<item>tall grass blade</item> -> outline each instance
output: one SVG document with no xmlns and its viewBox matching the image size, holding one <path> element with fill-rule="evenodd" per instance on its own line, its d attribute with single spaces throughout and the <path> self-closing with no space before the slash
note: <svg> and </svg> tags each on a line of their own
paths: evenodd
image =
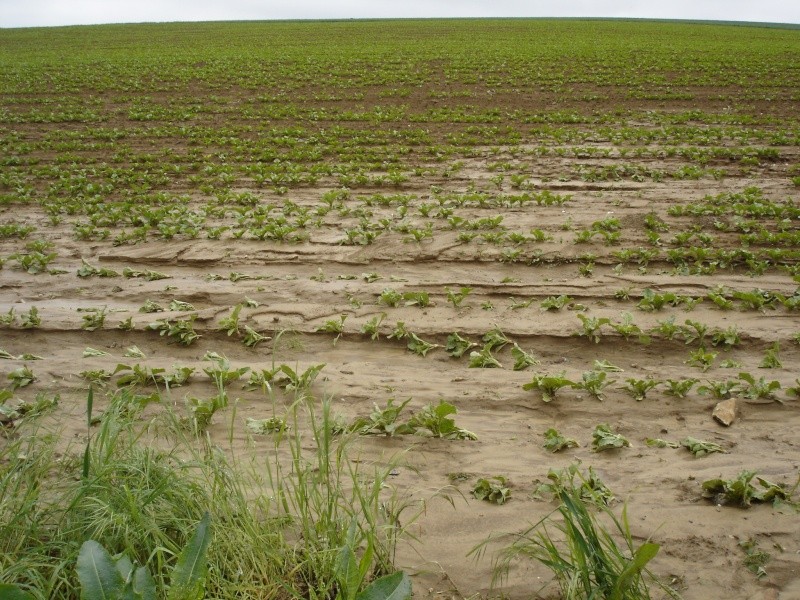
<svg viewBox="0 0 800 600">
<path fill-rule="evenodd" d="M 649 561 L 653 559 L 657 554 L 660 548 L 658 544 L 648 542 L 639 547 L 635 552 L 632 559 L 620 574 L 612 592 L 610 600 L 623 600 L 631 586 L 635 578 L 639 576 Z"/>
<path fill-rule="evenodd" d="M 88 479 L 90 467 L 90 433 L 92 422 L 93 400 L 93 386 L 90 386 L 87 401 L 87 442 L 83 458 L 82 477 L 84 480 Z"/>
</svg>

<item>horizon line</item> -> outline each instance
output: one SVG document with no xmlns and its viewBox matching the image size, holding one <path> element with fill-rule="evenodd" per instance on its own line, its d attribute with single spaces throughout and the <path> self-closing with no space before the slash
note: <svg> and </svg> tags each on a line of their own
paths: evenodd
<svg viewBox="0 0 800 600">
<path fill-rule="evenodd" d="M 506 20 L 565 20 L 588 21 L 622 21 L 655 22 L 690 24 L 793 29 L 800 29 L 800 23 L 769 21 L 745 21 L 687 18 L 638 17 L 586 16 L 456 16 L 443 17 L 364 17 L 257 19 L 224 19 L 188 21 L 173 20 L 157 21 L 130 21 L 95 23 L 76 23 L 60 25 L 48 25 L 0 26 L 0 31 L 31 29 L 46 29 L 117 26 L 216 24 L 233 23 L 249 24 L 268 23 L 332 23 L 355 22 L 406 21 L 464 21 L 468 20 L 479 21 Z"/>
</svg>

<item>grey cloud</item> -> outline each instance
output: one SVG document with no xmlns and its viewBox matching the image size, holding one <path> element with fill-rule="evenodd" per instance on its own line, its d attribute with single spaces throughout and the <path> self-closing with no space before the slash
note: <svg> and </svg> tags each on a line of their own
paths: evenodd
<svg viewBox="0 0 800 600">
<path fill-rule="evenodd" d="M 199 0 L 189 3 L 179 0 L 148 0 L 126 1 L 100 0 L 74 0 L 70 2 L 51 0 L 0 0 L 0 27 L 50 26 L 57 25 L 132 22 L 292 19 L 450 17 L 521 17 L 530 16 L 668 18 L 800 23 L 800 4 L 783 0 L 767 0 L 756 3 L 744 0 L 678 1 L 656 3 L 627 0 L 571 0 L 554 3 L 550 1 L 496 0 L 491 2 L 472 0 L 352 0 L 344 2 L 325 2 L 321 0 L 296 0 L 292 3 L 251 0 Z"/>
</svg>

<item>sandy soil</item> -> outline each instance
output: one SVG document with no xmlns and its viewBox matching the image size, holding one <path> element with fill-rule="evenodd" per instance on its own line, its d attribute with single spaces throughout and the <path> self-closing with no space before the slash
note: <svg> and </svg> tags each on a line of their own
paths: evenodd
<svg viewBox="0 0 800 600">
<path fill-rule="evenodd" d="M 706 300 L 689 311 L 676 306 L 648 313 L 635 307 L 645 288 L 699 297 L 720 286 L 745 292 L 758 288 L 791 296 L 798 286 L 789 274 L 774 268 L 755 278 L 743 268 L 721 270 L 709 276 L 677 275 L 663 257 L 673 235 L 698 224 L 714 234 L 713 247 L 739 248 L 738 234 L 712 231 L 713 217 L 671 217 L 668 207 L 755 185 L 771 200 L 783 202 L 798 195 L 786 173 L 800 158 L 797 147 L 777 147 L 781 159 L 748 167 L 726 162 L 727 177 L 691 180 L 582 182 L 576 175 L 583 169 L 622 163 L 674 171 L 684 160 L 620 157 L 610 140 L 599 137 L 583 145 L 611 148 L 612 159 L 536 156 L 531 145 L 495 153 L 489 142 L 475 146 L 452 176 L 442 175 L 446 163 L 419 158 L 415 165 L 434 174 L 413 178 L 396 188 L 354 187 L 342 206 L 355 210 L 369 194 L 412 193 L 407 219 L 421 227 L 431 221 L 433 235 L 416 243 L 400 232 L 386 232 L 368 246 L 341 245 L 343 230 L 359 223 L 354 213 L 335 209 L 299 244 L 239 239 L 155 239 L 137 245 L 113 245 L 111 240 L 77 241 L 70 216 L 54 227 L 39 204 L 2 206 L 0 220 L 36 225 L 35 237 L 53 241 L 58 274 L 27 274 L 10 259 L 0 271 L 0 314 L 39 309 L 41 326 L 31 329 L 0 326 L 0 348 L 12 354 L 33 353 L 42 361 L 0 360 L 0 378 L 26 363 L 39 379 L 16 394 L 26 400 L 41 392 L 62 394 L 56 418 L 68 435 L 82 436 L 86 382 L 78 373 L 95 369 L 114 370 L 128 346 L 136 345 L 148 358 L 134 361 L 152 367 L 201 366 L 207 350 L 226 355 L 235 367 L 267 368 L 275 361 L 300 366 L 326 364 L 312 391 L 332 397 L 336 411 L 349 419 L 368 414 L 374 403 L 411 398 L 408 415 L 442 398 L 458 406 L 457 425 L 477 434 L 477 441 L 365 436 L 359 449 L 365 460 L 399 460 L 393 484 L 425 510 L 410 527 L 417 541 L 401 546 L 398 564 L 415 575 L 415 596 L 437 598 L 557 598 L 547 570 L 533 563 L 516 563 L 499 587 L 491 587 L 494 553 L 556 506 L 536 492 L 550 470 L 576 463 L 593 469 L 616 495 L 615 511 L 626 505 L 636 541 L 651 539 L 662 545 L 652 570 L 689 600 L 715 598 L 800 599 L 800 520 L 793 510 L 758 504 L 746 509 L 717 505 L 702 497 L 701 482 L 751 469 L 769 480 L 793 486 L 800 473 L 798 402 L 784 391 L 795 384 L 800 357 L 798 315 L 783 309 L 722 311 Z M 456 209 L 465 220 L 501 215 L 507 231 L 543 230 L 548 240 L 524 244 L 515 262 L 503 262 L 503 246 L 480 240 L 461 241 L 445 219 L 425 218 L 417 210 L 422 203 L 433 202 L 432 185 L 459 194 L 473 187 L 491 194 L 515 193 L 507 179 L 496 186 L 491 165 L 503 159 L 528 176 L 531 190 L 571 195 L 564 205 Z M 644 331 L 673 316 L 678 325 L 691 318 L 713 329 L 738 328 L 741 344 L 719 354 L 707 373 L 686 363 L 694 346 L 655 337 L 648 346 L 605 329 L 599 344 L 578 335 L 583 310 L 589 316 L 621 320 L 627 311 Z M 637 402 L 621 388 L 626 378 L 733 380 L 742 370 L 780 382 L 779 401 L 739 399 L 739 416 L 730 428 L 711 419 L 716 400 L 694 389 L 685 400 L 666 395 L 662 385 Z M 541 362 L 524 371 L 513 371 L 510 345 L 495 354 L 503 369 L 468 368 L 468 358 L 452 359 L 441 346 L 420 357 L 387 336 L 398 321 L 427 341 L 443 346 L 453 331 L 475 342 L 495 326 Z M 535 373 L 560 373 L 577 381 L 599 359 L 623 368 L 601 403 L 581 390 L 563 389 L 552 403 L 544 403 L 539 392 L 522 390 Z M 233 383 L 230 395 L 239 398 L 232 448 L 233 453 L 268 452 L 272 442 L 247 435 L 244 419 L 272 416 L 273 404 Z M 296 187 L 281 197 L 241 177 L 233 185 L 279 207 L 288 201 L 316 209 L 324 192 L 340 187 L 335 179 L 323 177 L 312 187 Z M 648 247 L 643 223 L 647 213 L 655 213 L 669 225 L 660 260 L 617 268 L 616 250 Z M 276 339 L 250 349 L 218 329 L 220 320 L 247 297 L 260 305 L 242 310 L 241 322 Z M 184 348 L 145 328 L 156 319 L 174 319 L 195 313 L 199 342 Z M 471 489 L 478 477 L 506 476 L 511 489 L 510 501 L 498 506 L 472 498 Z M 576 233 L 609 216 L 622 223 L 621 246 L 608 246 L 597 236 L 589 244 L 574 244 Z M 677 442 L 689 436 L 717 443 L 727 451 L 696 459 L 686 449 L 648 447 L 646 437 Z M 76 277 L 83 259 L 96 267 L 161 271 L 170 279 Z M 608 452 L 591 451 L 592 430 L 602 422 L 629 439 L 632 447 Z M 432 305 L 388 307 L 377 302 L 383 289 L 430 292 Z M 771 555 L 763 580 L 747 570 L 740 542 L 754 540 Z M 212 385 L 199 368 L 193 384 L 172 391 L 171 399 L 181 412 L 187 396 L 209 397 Z M 542 447 L 544 431 L 554 427 L 581 445 L 553 455 Z M 174 298 L 193 304 L 195 312 L 144 314 L 138 310 L 149 299 L 166 307 Z M 59 128 L 81 130 L 82 124 L 14 126 L 27 139 L 34 141 Z M 104 327 L 90 333 L 81 329 L 84 308 L 107 310 Z M 165 186 L 169 194 L 191 194 L 190 207 L 201 207 L 209 199 L 183 181 Z M 472 101 L 508 109 L 536 103 L 516 96 Z M 567 293 L 573 304 L 558 311 L 541 310 L 542 299 Z M 382 313 L 387 314 L 376 342 L 361 333 L 361 326 Z M 781 368 L 759 369 L 766 352 L 776 341 L 780 346 Z M 211 437 L 228 448 L 228 416 L 211 424 Z M 317 328 L 347 314 L 340 340 Z M 0 238 L 0 258 L 22 250 L 25 241 Z M 437 106 L 421 88 L 407 101 L 421 110 Z M 457 309 L 447 301 L 447 289 L 473 288 Z M 458 128 L 449 124 L 429 124 L 430 135 L 441 138 Z M 396 215 L 397 207 L 373 206 L 373 221 Z M 480 559 L 468 553 L 491 536 L 497 538 Z M 219 119 L 231 117 L 242 98 L 233 98 Z M 108 356 L 81 358 L 86 347 L 107 351 Z M 769 110 L 795 112 L 797 103 L 775 104 Z M 234 225 L 233 214 L 216 218 L 215 225 Z M 117 326 L 130 317 L 135 329 L 124 332 Z M 57 154 L 41 153 L 37 159 L 54 164 Z M 595 266 L 585 277 L 578 268 L 589 261 Z M 676 111 L 695 107 L 699 102 L 674 105 Z M 737 361 L 740 367 L 722 368 L 723 360 Z M 143 140 L 139 151 L 151 149 L 154 140 Z"/>
<path fill-rule="evenodd" d="M 792 385 L 799 353 L 789 338 L 796 332 L 797 317 L 784 311 L 720 311 L 705 301 L 688 313 L 675 307 L 648 314 L 613 296 L 622 287 L 636 296 L 645 288 L 698 296 L 720 285 L 742 290 L 758 287 L 791 295 L 796 287 L 788 276 L 772 272 L 755 280 L 743 273 L 723 272 L 710 277 L 669 275 L 670 265 L 654 263 L 642 272 L 634 267 L 612 272 L 611 248 L 601 244 L 573 245 L 574 232 L 559 227 L 569 216 L 576 230 L 608 215 L 637 224 L 649 210 L 664 215 L 670 203 L 703 198 L 704 194 L 740 189 L 743 182 L 703 180 L 689 184 L 571 185 L 572 200 L 562 206 L 497 210 L 514 230 L 544 229 L 554 239 L 539 246 L 547 260 L 537 265 L 499 263 L 491 245 L 461 244 L 450 230 L 437 229 L 432 240 L 405 243 L 399 234 L 386 234 L 368 247 L 339 246 L 335 222 L 306 244 L 284 245 L 240 240 L 155 242 L 134 246 L 74 242 L 66 228 L 47 231 L 60 256 L 54 265 L 67 274 L 34 276 L 6 267 L 0 274 L 0 312 L 38 307 L 43 325 L 33 330 L 3 329 L 1 347 L 14 354 L 32 351 L 44 360 L 29 363 L 40 380 L 19 392 L 22 398 L 47 389 L 62 393 L 66 427 L 79 431 L 85 382 L 77 372 L 100 368 L 113 370 L 127 347 L 135 344 L 147 355 L 147 366 L 199 365 L 206 350 L 224 353 L 235 366 L 267 367 L 273 359 L 303 367 L 318 363 L 327 364 L 314 391 L 334 397 L 336 410 L 352 419 L 391 397 L 411 399 L 411 411 L 443 398 L 458 406 L 457 424 L 477 434 L 477 442 L 417 438 L 369 438 L 362 441 L 365 455 L 404 453 L 395 481 L 399 488 L 425 503 L 426 510 L 411 528 L 419 541 L 401 549 L 400 565 L 417 574 L 416 593 L 421 596 L 462 598 L 478 595 L 528 597 L 550 580 L 546 570 L 533 564 L 517 564 L 501 588 L 490 590 L 492 552 L 511 538 L 501 538 L 479 561 L 466 554 L 490 536 L 519 532 L 555 507 L 534 493 L 549 471 L 576 462 L 592 467 L 627 507 L 636 539 L 652 538 L 663 546 L 653 570 L 680 589 L 685 598 L 800 598 L 800 525 L 796 514 L 762 505 L 744 509 L 717 506 L 701 497 L 701 481 L 753 468 L 770 480 L 791 483 L 798 477 L 797 402 L 740 401 L 740 418 L 728 429 L 710 418 L 715 401 L 694 391 L 685 399 L 672 398 L 657 388 L 639 403 L 618 387 L 626 377 L 733 379 L 739 371 L 714 367 L 705 375 L 685 364 L 689 350 L 682 341 L 656 340 L 648 346 L 609 333 L 598 345 L 576 335 L 580 328 L 575 309 L 544 313 L 538 303 L 548 295 L 569 294 L 589 315 L 615 318 L 628 310 L 644 330 L 673 315 L 679 324 L 688 318 L 721 328 L 737 325 L 743 344 L 719 357 L 737 360 L 745 370 Z M 436 348 L 424 358 L 406 351 L 404 343 L 384 338 L 398 320 L 424 339 L 443 345 L 451 331 L 476 341 L 495 325 L 542 362 L 527 371 L 515 372 L 507 349 L 496 354 L 504 369 L 473 369 Z M 532 372 L 563 372 L 577 380 L 599 358 L 624 368 L 602 403 L 577 390 L 566 390 L 546 405 L 537 392 L 522 391 Z M 201 341 L 187 348 L 169 343 L 144 327 L 156 318 L 176 317 L 174 313 L 142 314 L 137 309 L 148 299 L 167 305 L 173 297 L 194 304 Z M 288 331 L 277 350 L 270 341 L 252 350 L 215 329 L 217 321 L 246 296 L 261 306 L 243 310 L 243 321 L 262 332 Z M 126 267 L 156 269 L 171 276 L 164 280 L 77 278 L 80 259 L 119 271 Z M 513 495 L 505 505 L 495 506 L 470 497 L 475 479 L 496 475 L 508 477 Z M 689 436 L 718 443 L 728 452 L 697 459 L 683 449 L 647 447 L 645 438 L 682 439 Z M 739 542 L 753 538 L 772 555 L 765 580 L 759 581 L 745 568 Z M 594 454 L 590 448 L 592 429 L 603 422 L 630 439 L 632 448 Z M 402 291 L 429 291 L 432 306 L 387 308 L 376 303 L 387 286 Z M 582 446 L 553 455 L 542 448 L 543 434 L 550 426 L 579 441 Z M 241 399 L 237 418 L 269 416 L 271 408 L 255 393 L 235 391 Z M 81 331 L 81 308 L 107 307 L 106 326 L 94 332 Z M 768 346 L 780 341 L 783 367 L 766 373 L 757 368 Z M 334 346 L 331 335 L 314 331 L 328 319 L 347 314 L 344 336 Z M 374 342 L 358 332 L 367 319 L 386 312 L 381 338 Z M 597 255 L 593 276 L 579 277 L 575 256 L 589 250 Z M 474 288 L 458 310 L 446 302 L 446 288 Z M 247 273 L 258 279 L 208 281 L 207 274 Z M 178 407 L 185 393 L 203 394 L 208 382 L 173 391 Z M 13 218 L 42 226 L 43 216 L 32 208 Z M 246 451 L 251 441 L 243 427 L 236 428 L 234 447 Z M 294 202 L 313 204 L 319 190 L 289 195 Z M 106 350 L 108 357 L 80 358 L 84 347 Z M 462 182 L 487 176 L 478 162 Z M 777 184 L 758 181 L 777 197 L 788 191 Z M 136 329 L 125 333 L 115 327 L 131 315 Z M 210 431 L 223 439 L 228 427 L 220 421 Z M 447 474 L 468 473 L 467 481 L 453 484 Z M 378 272 L 379 279 L 367 284 L 361 274 Z M 22 365 L 20 361 L 4 361 L 3 372 Z M 513 301 L 534 300 L 528 307 L 511 308 Z M 1 245 L 6 254 L 15 246 L 7 240 Z M 553 597 L 552 588 L 543 588 L 541 597 Z M 546 162 L 531 169 L 554 168 Z"/>
</svg>

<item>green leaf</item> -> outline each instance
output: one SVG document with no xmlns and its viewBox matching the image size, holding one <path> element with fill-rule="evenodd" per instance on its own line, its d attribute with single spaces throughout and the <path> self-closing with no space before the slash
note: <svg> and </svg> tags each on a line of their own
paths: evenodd
<svg viewBox="0 0 800 600">
<path fill-rule="evenodd" d="M 123 581 L 128 582 L 130 576 L 134 569 L 134 566 L 131 560 L 127 556 L 123 555 L 121 557 L 117 558 L 115 563 L 116 567 L 123 579 Z"/>
<path fill-rule="evenodd" d="M 109 356 L 109 353 L 101 350 L 96 349 L 88 347 L 83 351 L 82 358 Z"/>
<path fill-rule="evenodd" d="M 180 555 L 171 576 L 168 600 L 198 600 L 203 597 L 207 570 L 206 553 L 211 540 L 210 515 L 207 511 L 203 517 L 189 542 Z"/>
<path fill-rule="evenodd" d="M 593 433 L 593 438 L 592 447 L 593 451 L 597 452 L 625 447 L 630 447 L 630 443 L 623 435 L 614 433 L 607 424 L 600 424 L 595 429 Z"/>
<path fill-rule="evenodd" d="M 278 417 L 274 417 L 262 419 L 256 419 L 248 417 L 246 421 L 246 426 L 248 430 L 255 434 L 262 435 L 272 433 L 279 433 L 287 430 L 288 426 L 285 420 Z"/>
<path fill-rule="evenodd" d="M 575 440 L 561 435 L 555 428 L 549 428 L 544 434 L 545 441 L 543 447 L 549 451 L 554 453 L 567 448 L 578 447 L 579 443 Z"/>
<path fill-rule="evenodd" d="M 725 453 L 725 450 L 717 444 L 696 439 L 690 436 L 681 441 L 680 444 L 693 454 L 696 457 L 701 457 L 711 453 Z"/>
<path fill-rule="evenodd" d="M 90 467 L 90 442 L 87 438 L 87 442 L 83 458 L 82 473 L 82 479 L 88 479 Z M 91 429 L 92 423 L 93 399 L 93 387 L 90 385 L 87 401 L 87 428 Z"/>
<path fill-rule="evenodd" d="M 0 597 L 4 600 L 35 600 L 35 597 L 31 594 L 22 590 L 19 586 L 11 584 L 0 584 Z"/>
<path fill-rule="evenodd" d="M 81 586 L 81 600 L 109 600 L 117 598 L 122 593 L 124 586 L 124 581 L 120 572 L 108 552 L 97 542 L 90 540 L 83 543 L 78 556 L 76 569 Z"/>
<path fill-rule="evenodd" d="M 362 580 L 356 558 L 351 546 L 352 546 L 355 533 L 356 523 L 354 519 L 351 523 L 348 534 L 347 542 L 340 550 L 337 559 L 336 572 L 336 576 L 342 588 L 344 600 L 353 600 L 356 596 Z"/>
<path fill-rule="evenodd" d="M 138 567 L 135 571 L 132 580 L 132 588 L 135 598 L 139 598 L 142 600 L 157 600 L 157 593 L 155 581 L 149 572 L 145 567 Z"/>
<path fill-rule="evenodd" d="M 380 578 L 375 581 L 357 596 L 356 600 L 407 600 L 411 597 L 412 591 L 411 580 L 405 572 L 399 571 L 392 574 Z"/>
<path fill-rule="evenodd" d="M 619 575 L 611 595 L 610 600 L 623 600 L 631 584 L 650 560 L 656 556 L 660 548 L 658 544 L 648 542 L 639 547 L 634 554 L 633 558 Z"/>
<path fill-rule="evenodd" d="M 511 352 L 515 362 L 513 368 L 514 371 L 519 371 L 524 370 L 530 366 L 538 365 L 540 362 L 533 356 L 514 343 Z"/>
</svg>

